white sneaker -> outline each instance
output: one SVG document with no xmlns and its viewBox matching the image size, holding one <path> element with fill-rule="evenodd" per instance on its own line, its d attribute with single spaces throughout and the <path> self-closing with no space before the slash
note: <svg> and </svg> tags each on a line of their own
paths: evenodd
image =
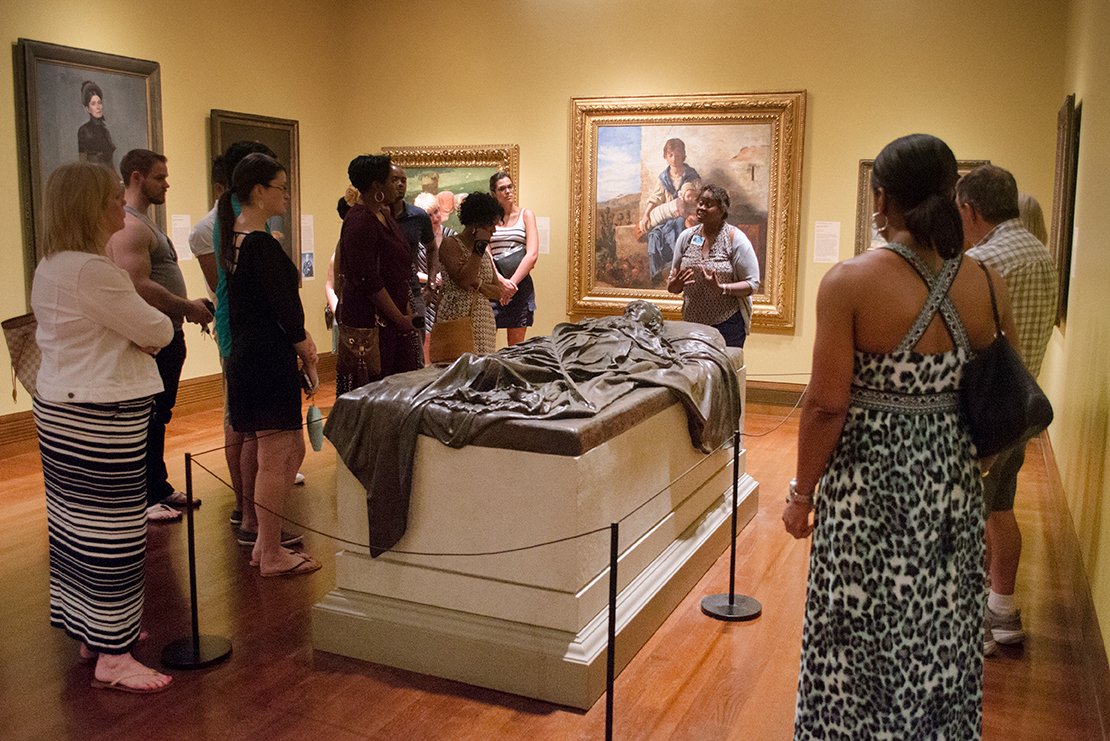
<svg viewBox="0 0 1110 741">
<path fill-rule="evenodd" d="M 985 615 L 984 620 L 984 657 L 991 656 L 997 651 L 997 644 L 992 632 L 991 624 L 989 620 Z"/>
<path fill-rule="evenodd" d="M 985 620 L 996 642 L 1009 645 L 1022 643 L 1026 635 L 1024 631 L 1020 615 L 1020 610 L 1016 610 L 1009 615 L 998 615 L 987 606 L 985 612 Z"/>
</svg>

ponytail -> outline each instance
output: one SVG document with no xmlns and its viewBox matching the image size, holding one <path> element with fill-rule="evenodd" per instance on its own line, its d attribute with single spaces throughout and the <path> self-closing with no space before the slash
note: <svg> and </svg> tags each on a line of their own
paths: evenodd
<svg viewBox="0 0 1110 741">
<path fill-rule="evenodd" d="M 958 179 L 957 162 L 950 148 L 941 140 L 931 135 L 913 134 L 895 140 L 882 149 L 874 163 L 872 173 L 872 187 L 877 191 L 881 187 L 889 200 L 900 208 L 904 216 L 907 229 L 919 244 L 930 247 L 946 260 L 959 255 L 963 245 L 963 231 L 962 222 L 955 200 L 955 186 Z"/>
<path fill-rule="evenodd" d="M 236 217 L 233 207 L 232 200 L 233 193 L 229 190 L 220 196 L 217 207 L 217 222 L 219 230 L 219 239 L 218 250 L 220 267 L 228 277 L 233 272 L 235 264 L 234 253 L 234 240 L 235 234 L 234 229 Z"/>
<path fill-rule="evenodd" d="M 234 229 L 236 217 L 232 202 L 232 196 L 237 197 L 241 206 L 250 204 L 253 188 L 257 185 L 267 186 L 279 172 L 284 172 L 285 168 L 275 159 L 263 153 L 252 153 L 243 158 L 235 167 L 231 177 L 231 187 L 219 199 L 217 210 L 217 221 L 220 232 L 219 255 L 220 265 L 226 275 L 230 275 L 235 266 L 234 251 L 235 234 Z"/>
<path fill-rule="evenodd" d="M 962 250 L 964 240 L 962 220 L 953 198 L 933 192 L 917 205 L 905 213 L 906 228 L 919 243 L 929 245 L 943 258 L 947 260 L 959 254 Z"/>
</svg>

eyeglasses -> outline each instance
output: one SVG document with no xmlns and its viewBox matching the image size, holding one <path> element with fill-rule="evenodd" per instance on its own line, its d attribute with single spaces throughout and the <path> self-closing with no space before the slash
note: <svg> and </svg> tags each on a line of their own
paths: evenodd
<svg viewBox="0 0 1110 741">
<path fill-rule="evenodd" d="M 268 185 L 264 187 L 279 189 L 287 193 L 289 189 L 287 185 Z"/>
</svg>

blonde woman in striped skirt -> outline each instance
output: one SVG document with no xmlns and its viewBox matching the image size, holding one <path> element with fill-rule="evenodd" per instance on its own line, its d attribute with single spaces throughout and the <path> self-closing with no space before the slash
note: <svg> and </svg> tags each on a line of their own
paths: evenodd
<svg viewBox="0 0 1110 741">
<path fill-rule="evenodd" d="M 78 641 L 81 660 L 95 663 L 93 686 L 142 694 L 163 691 L 172 679 L 140 663 L 130 653 L 139 636 L 143 605 L 146 530 L 145 447 L 154 394 L 163 389 L 153 355 L 173 338 L 171 319 L 146 303 L 136 292 L 127 274 L 104 256 L 109 236 L 124 226 L 123 188 L 118 175 L 98 164 L 77 162 L 60 166 L 48 179 L 44 201 L 44 257 L 35 272 L 31 301 L 38 323 L 37 340 L 43 355 L 33 404 L 46 490 L 50 554 L 50 621 Z"/>
</svg>

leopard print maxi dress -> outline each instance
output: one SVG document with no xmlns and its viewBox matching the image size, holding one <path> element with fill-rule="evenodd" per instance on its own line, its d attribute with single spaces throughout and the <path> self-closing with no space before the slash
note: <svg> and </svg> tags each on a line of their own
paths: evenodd
<svg viewBox="0 0 1110 741">
<path fill-rule="evenodd" d="M 794 737 L 798 741 L 813 739 L 853 741 L 922 739 L 952 741 L 981 738 L 984 580 L 983 510 L 980 479 L 972 445 L 958 412 L 957 389 L 971 347 L 947 291 L 961 258 L 948 261 L 937 277 L 907 249 L 892 248 L 912 263 L 931 286 L 930 297 L 912 329 L 895 351 L 887 354 L 856 353 L 849 415 L 817 495 Z M 927 356 L 912 350 L 938 309 L 953 338 L 953 351 Z"/>
</svg>

